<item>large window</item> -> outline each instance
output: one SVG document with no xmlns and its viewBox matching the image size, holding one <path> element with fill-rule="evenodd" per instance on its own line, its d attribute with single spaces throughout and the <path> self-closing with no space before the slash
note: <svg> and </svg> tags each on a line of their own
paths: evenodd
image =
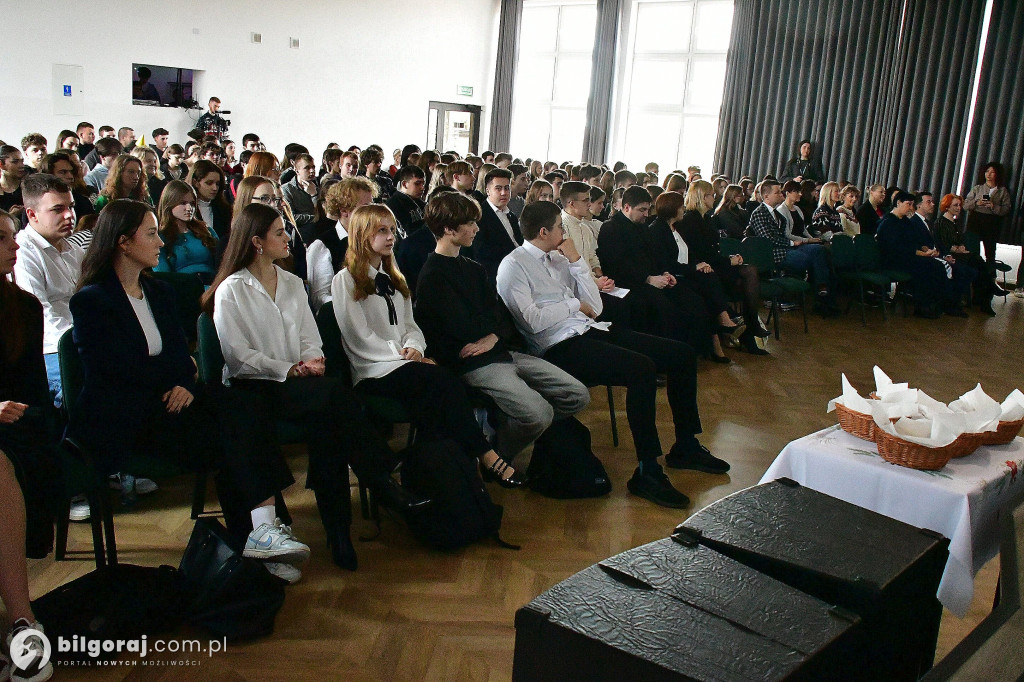
<svg viewBox="0 0 1024 682">
<path fill-rule="evenodd" d="M 633 169 L 640 170 L 649 161 L 659 162 L 662 178 L 670 170 L 695 164 L 700 166 L 706 179 L 711 174 L 722 97 L 733 10 L 733 0 L 633 0 L 629 18 L 626 49 L 619 68 L 618 113 L 613 133 L 612 160 L 623 160 Z"/>
<path fill-rule="evenodd" d="M 577 160 L 581 157 L 591 77 L 592 56 L 597 16 L 595 0 L 573 1 L 525 0 L 521 23 L 519 58 L 516 66 L 510 151 L 517 156 L 560 161 Z"/>
</svg>

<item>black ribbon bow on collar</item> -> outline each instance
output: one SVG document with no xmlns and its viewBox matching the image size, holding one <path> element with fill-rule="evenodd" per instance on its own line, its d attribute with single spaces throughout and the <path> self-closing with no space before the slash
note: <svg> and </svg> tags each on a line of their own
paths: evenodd
<svg viewBox="0 0 1024 682">
<path fill-rule="evenodd" d="M 384 272 L 378 272 L 375 278 L 376 294 L 382 296 L 387 303 L 390 325 L 397 325 L 398 321 L 397 312 L 394 304 L 392 298 L 396 291 L 389 275 Z"/>
</svg>

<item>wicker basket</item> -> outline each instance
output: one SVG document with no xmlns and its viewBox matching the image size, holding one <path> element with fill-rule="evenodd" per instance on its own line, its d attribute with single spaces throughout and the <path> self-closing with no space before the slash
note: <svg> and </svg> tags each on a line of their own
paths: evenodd
<svg viewBox="0 0 1024 682">
<path fill-rule="evenodd" d="M 839 423 L 842 429 L 854 436 L 870 442 L 875 442 L 878 429 L 872 416 L 867 414 L 855 411 L 837 402 L 835 407 Z"/>
<path fill-rule="evenodd" d="M 937 470 L 943 468 L 952 458 L 956 441 L 949 445 L 937 448 L 932 448 L 909 442 L 892 435 L 877 428 L 876 439 L 879 454 L 887 461 L 910 468 L 922 470 Z"/>
<path fill-rule="evenodd" d="M 949 447 L 953 448 L 952 458 L 959 458 L 967 456 L 974 453 L 983 443 L 986 434 L 983 432 L 976 432 L 974 433 L 962 433 Z"/>
<path fill-rule="evenodd" d="M 982 445 L 1002 445 L 1010 443 L 1020 432 L 1024 423 L 1024 419 L 1013 421 L 999 422 L 997 430 L 993 432 L 986 432 L 982 434 Z"/>
</svg>

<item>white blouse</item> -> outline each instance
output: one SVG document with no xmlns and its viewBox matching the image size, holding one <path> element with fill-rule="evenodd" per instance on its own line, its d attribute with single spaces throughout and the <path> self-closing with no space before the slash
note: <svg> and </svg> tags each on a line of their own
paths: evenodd
<svg viewBox="0 0 1024 682">
<path fill-rule="evenodd" d="M 162 351 L 162 338 L 147 298 L 143 293 L 143 297 L 138 299 L 130 295 L 127 296 L 130 303 L 138 319 L 145 336 L 148 348 L 148 353 L 151 357 L 159 355 Z"/>
<path fill-rule="evenodd" d="M 676 230 L 672 229 L 671 231 L 677 246 L 678 251 L 677 254 L 677 262 L 681 264 L 688 264 L 688 246 L 682 236 Z"/>
<path fill-rule="evenodd" d="M 246 268 L 227 277 L 216 290 L 213 317 L 225 363 L 223 378 L 225 384 L 229 384 L 231 378 L 266 379 L 283 382 L 292 366 L 299 362 L 323 357 L 322 342 L 311 311 L 302 280 L 275 265 L 278 279 L 274 300 L 255 276 Z"/>
<path fill-rule="evenodd" d="M 373 294 L 359 301 L 354 300 L 355 282 L 349 271 L 346 267 L 334 276 L 331 287 L 334 310 L 343 339 L 343 346 L 351 364 L 353 385 L 364 379 L 383 377 L 409 361 L 401 357 L 402 348 L 412 348 L 424 354 L 426 347 L 424 336 L 414 320 L 412 302 L 397 291 L 392 297 L 397 315 L 398 325 L 390 324 L 387 303 L 381 295 Z M 369 275 L 372 280 L 378 271 L 370 266 Z"/>
</svg>

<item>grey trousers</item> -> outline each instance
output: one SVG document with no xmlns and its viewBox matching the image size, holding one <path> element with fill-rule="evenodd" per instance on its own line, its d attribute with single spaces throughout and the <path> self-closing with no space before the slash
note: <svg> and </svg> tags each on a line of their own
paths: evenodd
<svg viewBox="0 0 1024 682">
<path fill-rule="evenodd" d="M 494 400 L 501 412 L 495 451 L 504 459 L 509 462 L 542 434 L 553 421 L 576 414 L 590 403 L 590 394 L 586 386 L 563 370 L 540 358 L 511 351 L 513 363 L 493 363 L 463 374 L 462 379 L 466 384 L 482 391 Z"/>
</svg>

